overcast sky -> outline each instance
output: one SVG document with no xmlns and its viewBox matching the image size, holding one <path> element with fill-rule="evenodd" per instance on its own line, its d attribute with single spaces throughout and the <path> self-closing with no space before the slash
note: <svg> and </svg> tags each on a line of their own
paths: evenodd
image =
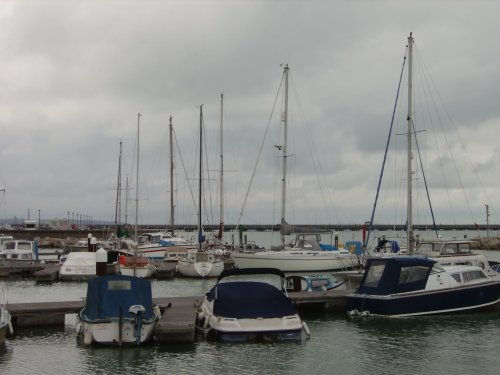
<svg viewBox="0 0 500 375">
<path fill-rule="evenodd" d="M 409 32 L 415 37 L 415 69 L 425 80 L 415 98 L 415 124 L 437 223 L 486 223 L 485 204 L 491 208 L 490 222 L 498 223 L 497 209 L 500 203 L 500 41 L 500 1 L 62 1 L 0 1 L 0 189 L 0 218 L 38 218 L 64 218 L 78 214 L 98 220 L 114 221 L 120 140 L 123 144 L 122 189 L 128 176 L 128 223 L 135 221 L 137 113 L 142 113 L 140 124 L 139 224 L 166 224 L 170 215 L 168 122 L 171 115 L 178 147 L 175 151 L 175 222 L 196 224 L 196 211 L 187 187 L 189 181 L 196 197 L 199 107 L 203 103 L 207 162 L 204 167 L 205 215 L 210 223 L 218 223 L 218 196 L 220 93 L 224 93 L 224 155 L 225 223 L 235 224 L 242 211 L 241 223 L 280 223 L 281 158 L 273 146 L 282 143 L 280 123 L 282 64 L 290 65 L 289 106 L 287 221 L 291 223 L 362 223 L 370 219 Z M 389 157 L 375 222 L 402 223 L 405 219 L 400 203 L 388 206 L 403 190 L 393 189 L 404 183 L 404 173 L 395 168 L 406 163 L 399 157 Z M 406 93 L 402 93 L 396 118 L 406 127 Z M 404 148 L 405 136 L 393 135 L 391 150 Z M 262 152 L 246 203 L 242 209 L 261 145 Z M 443 107 L 440 120 L 426 120 L 426 114 Z M 415 193 L 415 207 L 426 206 L 424 197 Z M 430 222 L 418 208 L 415 221 Z M 423 174 L 415 172 L 415 185 L 423 185 Z M 122 218 L 125 213 L 126 190 L 122 191 Z M 426 101 L 432 102 L 420 113 L 417 104 Z M 425 87 L 435 89 L 432 96 Z"/>
</svg>

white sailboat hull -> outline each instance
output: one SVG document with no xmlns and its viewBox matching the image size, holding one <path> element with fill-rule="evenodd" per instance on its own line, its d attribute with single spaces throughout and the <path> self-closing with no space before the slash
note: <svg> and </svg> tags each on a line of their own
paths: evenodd
<svg viewBox="0 0 500 375">
<path fill-rule="evenodd" d="M 302 251 L 265 251 L 253 253 L 235 253 L 231 254 L 237 268 L 276 268 L 286 272 L 301 272 L 337 270 L 358 267 L 358 260 L 356 256 L 352 255 L 340 255 L 327 251 L 316 251 L 312 252 Z"/>
<path fill-rule="evenodd" d="M 224 264 L 222 260 L 217 260 L 213 262 L 208 262 L 192 261 L 184 259 L 179 259 L 177 266 L 177 272 L 183 276 L 190 277 L 216 277 L 220 275 L 224 268 Z"/>
</svg>

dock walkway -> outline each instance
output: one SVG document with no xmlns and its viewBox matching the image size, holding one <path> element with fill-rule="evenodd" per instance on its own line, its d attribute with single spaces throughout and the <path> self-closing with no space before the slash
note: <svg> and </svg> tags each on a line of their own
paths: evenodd
<svg viewBox="0 0 500 375">
<path fill-rule="evenodd" d="M 162 316 L 155 329 L 155 334 L 157 341 L 167 343 L 194 342 L 196 337 L 196 320 L 198 308 L 203 300 L 204 296 L 190 296 L 186 297 L 167 297 L 153 298 L 153 303 L 159 306 Z M 84 305 L 84 300 L 70 301 L 27 303 L 15 303 L 7 304 L 6 308 L 12 314 L 12 321 L 15 328 L 42 326 L 64 326 L 65 315 L 78 313 Z M 289 296 L 292 302 L 297 306 L 312 304 L 328 304 L 331 309 L 340 311 L 345 309 L 345 299 L 346 291 L 331 290 L 322 292 L 290 292 Z"/>
</svg>

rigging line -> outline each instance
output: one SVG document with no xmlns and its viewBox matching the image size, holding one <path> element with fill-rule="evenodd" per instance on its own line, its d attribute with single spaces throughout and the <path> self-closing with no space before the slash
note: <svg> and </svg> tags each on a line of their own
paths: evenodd
<svg viewBox="0 0 500 375">
<path fill-rule="evenodd" d="M 301 103 L 302 103 L 292 75 L 290 73 L 291 79 L 291 84 L 296 98 L 296 102 L 303 126 L 302 127 L 306 136 L 306 140 L 310 151 L 312 156 L 312 160 L 314 171 L 315 171 L 322 200 L 332 205 L 337 222 L 341 222 L 338 217 L 336 208 L 334 203 L 328 200 L 325 193 L 326 186 L 328 186 L 324 173 L 320 173 L 324 170 L 323 169 L 321 164 L 321 160 L 318 155 L 314 146 L 313 138 L 311 135 L 310 129 L 307 127 L 307 123 L 305 119 L 305 112 Z M 332 222 L 329 211 L 326 204 L 324 206 L 328 222 Z"/>
<path fill-rule="evenodd" d="M 413 121 L 412 120 L 413 135 L 414 135 L 417 152 L 419 159 L 421 170 L 426 192 L 432 219 L 433 227 L 434 230 L 436 234 L 436 238 L 438 238 L 438 234 L 436 225 L 435 220 L 435 218 L 429 193 L 426 176 L 424 170 L 421 155 L 417 136 L 415 126 Z"/>
<path fill-rule="evenodd" d="M 283 74 L 281 80 L 275 99 L 270 116 L 262 142 L 259 151 L 256 162 L 253 169 L 250 181 L 244 200 L 242 208 L 240 212 L 235 230 L 237 231 L 245 208 L 249 193 L 256 171 L 264 145 L 264 142 L 266 138 L 277 102 L 281 88 L 282 87 L 285 75 Z"/>
<path fill-rule="evenodd" d="M 369 225 L 365 246 L 369 241 L 370 235 L 373 229 L 373 221 L 377 204 L 377 202 L 380 190 L 381 183 L 384 171 L 387 157 L 387 153 L 391 137 L 393 127 L 394 123 L 394 119 L 397 106 L 402 79 L 407 56 L 407 50 L 406 48 L 401 70 L 396 97 L 393 109 L 392 117 L 386 145 L 382 166 L 377 188 L 375 200 L 370 220 Z"/>
<path fill-rule="evenodd" d="M 467 195 L 465 191 L 464 185 L 456 162 L 453 154 L 452 149 L 445 131 L 440 117 L 436 107 L 434 99 L 433 101 L 436 113 L 443 131 L 444 136 L 452 162 L 466 202 L 470 215 L 476 224 L 476 221 Z M 444 110 L 457 137 L 457 139 L 468 158 L 468 154 L 464 144 L 462 142 L 457 129 L 452 118 L 447 109 L 440 95 L 436 85 L 432 79 L 429 73 L 428 75 L 429 79 L 436 93 L 441 105 Z M 427 73 L 427 68 L 421 59 L 420 59 L 423 69 Z M 430 90 L 429 91 L 430 95 L 433 100 L 434 98 L 434 96 Z M 469 161 L 472 166 L 472 162 L 469 157 Z M 424 76 L 427 77 L 427 75 Z"/>
<path fill-rule="evenodd" d="M 189 190 L 192 200 L 193 205 L 197 212 L 196 204 L 196 201 L 192 190 L 191 185 L 189 182 L 189 178 L 188 177 L 187 172 L 182 155 L 180 151 L 178 140 L 176 136 L 175 129 L 173 129 L 173 134 L 178 153 L 183 169 L 185 177 L 188 182 L 188 186 Z"/>
<path fill-rule="evenodd" d="M 203 124 L 203 133 L 204 153 L 206 169 L 206 173 L 207 177 L 206 178 L 208 186 L 208 204 L 206 200 L 207 193 L 203 196 L 205 219 L 207 223 L 215 223 L 214 217 L 212 197 L 213 193 L 213 187 L 211 181 L 211 172 L 208 166 L 209 159 L 208 156 L 208 149 L 206 131 L 205 123 L 205 119 L 203 116 L 202 120 Z"/>
<path fill-rule="evenodd" d="M 432 98 L 433 109 L 438 121 L 437 120 L 439 126 L 434 126 L 433 116 L 428 112 L 429 119 L 428 123 L 432 126 L 433 130 L 431 133 L 436 149 L 440 149 L 440 143 L 436 137 L 438 130 L 446 135 L 443 123 L 435 102 L 433 98 L 433 92 L 430 87 L 427 77 L 431 75 L 425 73 L 424 65 L 420 58 L 420 55 L 416 52 L 417 69 L 418 67 L 421 72 L 423 77 L 422 81 L 425 85 L 422 86 L 423 96 Z M 450 193 L 451 189 L 450 189 L 447 176 L 448 174 L 448 169 L 444 167 L 443 159 L 439 154 L 437 158 L 443 179 L 444 189 L 446 194 L 449 210 L 454 224 L 458 221 L 456 220 L 454 207 Z M 451 161 L 454 159 L 452 153 L 449 152 Z M 430 112 L 427 106 L 422 105 L 423 109 L 425 107 Z M 448 145 L 448 151 L 452 148 Z"/>
</svg>

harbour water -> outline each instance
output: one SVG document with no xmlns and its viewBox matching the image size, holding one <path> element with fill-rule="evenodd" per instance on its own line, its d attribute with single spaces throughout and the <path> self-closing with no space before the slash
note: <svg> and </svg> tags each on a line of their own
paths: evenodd
<svg viewBox="0 0 500 375">
<path fill-rule="evenodd" d="M 200 335 L 194 344 L 184 345 L 153 344 L 139 348 L 86 347 L 76 337 L 74 315 L 67 315 L 65 328 L 20 329 L 0 347 L 0 374 L 154 374 L 165 373 L 188 374 L 446 374 L 497 374 L 500 367 L 500 310 L 488 313 L 396 319 L 372 318 L 348 318 L 345 313 L 334 311 L 327 306 L 323 308 L 302 310 L 301 314 L 311 330 L 311 337 L 296 343 L 261 343 L 227 344 L 208 341 Z M 86 283 L 72 282 L 57 282 L 50 285 L 38 285 L 32 280 L 2 280 L 0 284 L 0 300 L 10 302 L 63 301 L 85 298 Z M 214 284 L 216 280 L 196 280 L 176 278 L 171 280 L 152 280 L 153 297 L 203 295 Z M 491 260 L 500 260 L 500 251 L 487 252 Z"/>
</svg>

